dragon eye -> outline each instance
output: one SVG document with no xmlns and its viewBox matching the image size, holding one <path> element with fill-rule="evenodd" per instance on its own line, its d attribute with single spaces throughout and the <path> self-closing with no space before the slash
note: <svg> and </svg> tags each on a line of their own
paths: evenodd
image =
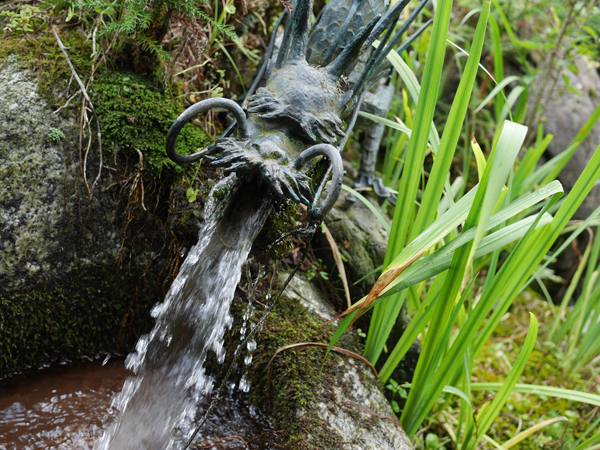
<svg viewBox="0 0 600 450">
<path fill-rule="evenodd" d="M 281 149 L 272 144 L 270 144 L 265 146 L 261 146 L 260 153 L 263 158 L 270 159 L 275 159 L 285 163 L 287 159 L 286 153 Z"/>
</svg>

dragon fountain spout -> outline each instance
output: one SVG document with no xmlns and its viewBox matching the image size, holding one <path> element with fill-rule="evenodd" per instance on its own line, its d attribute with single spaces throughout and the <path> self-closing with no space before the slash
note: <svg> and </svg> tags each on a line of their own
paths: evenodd
<svg viewBox="0 0 600 450">
<path fill-rule="evenodd" d="M 341 191 L 343 168 L 339 151 L 349 136 L 363 96 L 386 72 L 386 55 L 398 42 L 427 0 L 423 0 L 397 33 L 393 33 L 401 12 L 410 0 L 402 0 L 388 10 L 382 0 L 332 0 L 323 10 L 314 27 L 309 27 L 313 0 L 299 0 L 287 22 L 279 48 L 275 51 L 276 33 L 287 13 L 281 16 L 271 39 L 268 52 L 242 107 L 229 99 L 208 99 L 192 105 L 173 124 L 167 138 L 167 155 L 177 163 L 192 163 L 203 158 L 212 166 L 235 172 L 241 180 L 217 221 L 216 217 L 221 205 L 212 194 L 208 198 L 198 243 L 188 254 L 164 301 L 152 310 L 157 322 L 152 332 L 140 339 L 134 352 L 128 356 L 127 365 L 137 375 L 127 381 L 114 406 L 121 412 L 96 446 L 96 450 L 174 450 L 184 439 L 190 445 L 195 435 L 192 425 L 199 404 L 212 389 L 212 380 L 205 373 L 204 364 L 208 351 L 214 351 L 219 361 L 224 361 L 223 336 L 226 328 L 232 324 L 229 309 L 245 260 L 277 199 L 286 198 L 307 205 L 312 231 L 333 206 Z M 213 108 L 226 109 L 236 120 L 214 144 L 192 155 L 182 155 L 176 152 L 176 140 L 182 128 L 196 116 Z M 305 170 L 308 162 L 317 157 L 328 158 L 330 168 L 315 189 Z M 324 201 L 319 202 L 330 172 L 333 180 Z M 383 35 L 376 50 L 371 45 Z M 228 185 L 232 180 L 228 178 L 218 184 Z M 342 121 L 347 119 L 348 123 L 344 131 Z"/>
<path fill-rule="evenodd" d="M 343 169 L 340 152 L 352 129 L 363 95 L 387 73 L 387 55 L 398 43 L 428 0 L 423 0 L 398 31 L 394 33 L 399 16 L 410 0 L 401 0 L 385 12 L 386 7 L 384 1 L 368 0 L 333 0 L 324 8 L 315 25 L 311 29 L 312 0 L 298 0 L 291 18 L 287 21 L 279 48 L 275 51 L 277 30 L 287 13 L 281 16 L 276 26 L 264 61 L 245 99 L 244 108 L 229 99 L 208 99 L 192 105 L 173 124 L 167 140 L 167 154 L 176 163 L 189 163 L 205 158 L 211 166 L 224 168 L 226 173 L 235 172 L 246 181 L 257 177 L 268 185 L 271 192 L 307 206 L 311 220 L 318 222 L 334 205 L 341 191 Z M 175 148 L 176 139 L 183 126 L 198 114 L 217 107 L 229 111 L 236 121 L 213 145 L 191 156 L 179 155 Z M 309 177 L 301 171 L 308 161 L 319 156 L 328 157 L 332 177 L 331 188 L 322 204 L 318 204 L 326 179 L 313 191 Z M 403 44 L 404 49 L 423 31 L 427 24 Z M 343 120 L 351 116 L 347 128 L 343 130 Z M 371 45 L 383 35 L 376 50 Z"/>
</svg>

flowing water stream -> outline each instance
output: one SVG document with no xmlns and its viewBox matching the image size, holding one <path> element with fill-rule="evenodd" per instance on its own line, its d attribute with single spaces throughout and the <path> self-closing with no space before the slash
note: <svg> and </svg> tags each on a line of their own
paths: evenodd
<svg viewBox="0 0 600 450">
<path fill-rule="evenodd" d="M 215 216 L 223 205 L 215 200 L 215 194 L 231 187 L 233 181 L 231 177 L 216 184 L 206 202 L 203 226 L 199 234 L 199 241 L 190 251 L 164 301 L 153 308 L 152 315 L 157 319 L 153 331 L 139 340 L 135 352 L 128 357 L 126 364 L 137 376 L 128 379 L 114 406 L 121 412 L 95 447 L 96 450 L 171 450 L 180 447 L 193 433 L 193 422 L 199 405 L 213 387 L 213 380 L 205 374 L 203 366 L 209 350 L 214 351 L 220 364 L 224 361 L 223 334 L 233 324 L 229 310 L 236 286 L 240 279 L 242 266 L 246 260 L 253 241 L 264 225 L 271 207 L 271 200 L 265 196 L 260 197 L 250 184 L 239 187 L 219 220 Z"/>
</svg>

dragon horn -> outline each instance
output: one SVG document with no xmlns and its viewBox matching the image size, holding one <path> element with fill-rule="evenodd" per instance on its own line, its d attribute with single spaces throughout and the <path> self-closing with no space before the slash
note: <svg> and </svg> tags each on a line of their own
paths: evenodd
<svg viewBox="0 0 600 450">
<path fill-rule="evenodd" d="M 341 41 L 345 32 L 346 32 L 358 8 L 361 4 L 363 0 L 352 0 L 352 2 L 340 29 L 335 40 L 331 46 L 329 51 L 322 65 L 328 65 L 332 60 L 336 51 L 339 49 Z"/>
<path fill-rule="evenodd" d="M 286 23 L 284 29 L 284 34 L 282 40 L 281 45 L 278 51 L 278 55 L 275 64 L 275 68 L 277 69 L 281 68 L 282 64 L 286 60 L 289 49 L 290 44 L 292 35 L 292 25 L 291 14 L 285 9 L 284 14 L 286 17 Z M 295 7 L 295 1 L 292 1 L 289 3 Z"/>
<path fill-rule="evenodd" d="M 401 0 L 396 3 L 393 7 L 388 10 L 374 29 L 369 38 L 366 42 L 366 46 L 370 46 L 387 28 L 389 33 L 385 36 L 388 41 L 391 36 L 390 31 L 394 28 L 397 21 L 400 15 L 410 0 Z"/>
<path fill-rule="evenodd" d="M 333 62 L 326 67 L 327 72 L 332 78 L 337 79 L 343 75 L 346 70 L 356 59 L 364 43 L 369 37 L 373 29 L 382 16 L 378 15 L 368 24 L 359 31 L 355 37 L 338 56 Z"/>
<path fill-rule="evenodd" d="M 409 17 L 396 34 L 391 40 L 384 52 L 386 54 L 399 43 L 402 37 L 415 20 L 417 16 L 422 10 L 425 6 L 429 0 L 422 0 L 415 10 L 411 14 Z M 426 27 L 421 29 L 415 33 L 417 37 L 423 32 Z"/>
<path fill-rule="evenodd" d="M 433 22 L 433 19 L 428 20 L 423 26 L 407 39 L 396 51 L 399 55 L 403 53 Z M 390 63 L 382 59 L 376 67 L 372 72 L 374 74 L 378 74 Z M 391 42 L 390 44 L 387 46 L 391 46 Z"/>
<path fill-rule="evenodd" d="M 293 35 L 288 61 L 293 64 L 303 61 L 305 61 L 309 30 L 310 26 L 310 17 L 312 10 L 312 0 L 299 0 L 292 16 L 292 35 Z"/>
<path fill-rule="evenodd" d="M 355 95 L 360 95 L 365 86 L 373 75 L 373 68 L 377 67 L 382 60 L 386 57 L 391 48 L 388 48 L 387 44 L 391 39 L 393 30 L 400 14 L 404 9 L 410 0 L 402 0 L 389 10 L 381 20 L 382 28 L 378 25 L 373 32 L 367 42 L 372 42 L 386 29 L 387 33 L 381 41 L 378 47 L 370 58 L 364 71 L 354 88 Z M 385 28 L 382 27 L 386 24 Z"/>
</svg>

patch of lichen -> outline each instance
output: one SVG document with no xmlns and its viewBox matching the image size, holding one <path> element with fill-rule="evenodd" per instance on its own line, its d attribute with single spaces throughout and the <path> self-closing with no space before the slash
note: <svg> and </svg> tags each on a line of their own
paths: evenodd
<svg viewBox="0 0 600 450">
<path fill-rule="evenodd" d="M 317 342 L 328 344 L 335 330 L 334 324 L 325 324 L 297 300 L 283 296 L 278 300 L 260 332 L 256 334 L 257 349 L 248 374 L 250 382 L 253 387 L 251 392 L 252 402 L 260 407 L 264 411 L 270 411 L 270 416 L 274 429 L 285 431 L 280 437 L 278 444 L 284 448 L 297 450 L 316 449 L 338 449 L 342 447 L 339 435 L 334 432 L 328 432 L 328 425 L 309 413 L 298 415 L 300 410 L 310 410 L 310 406 L 322 401 L 328 402 L 328 387 L 336 384 L 341 377 L 339 361 L 340 355 L 332 353 L 324 360 L 325 353 L 323 349 L 304 347 L 285 350 L 275 356 L 271 365 L 270 398 L 268 394 L 269 388 L 268 372 L 269 362 L 278 349 L 293 344 L 304 342 Z M 236 324 L 241 323 L 248 303 L 237 295 L 231 310 Z M 358 353 L 362 352 L 357 339 L 350 333 L 344 336 L 337 345 Z M 234 329 L 227 340 L 231 342 L 239 341 L 239 330 Z M 262 293 L 259 287 L 259 303 L 270 302 L 265 296 L 266 288 Z M 257 311 L 254 323 L 260 319 L 261 313 Z"/>
<path fill-rule="evenodd" d="M 15 62 L 30 70 L 38 81 L 38 88 L 40 95 L 48 101 L 52 106 L 57 107 L 65 103 L 67 99 L 59 100 L 58 95 L 65 92 L 72 73 L 51 31 L 47 30 L 34 37 L 4 37 L 0 39 L 0 64 L 11 56 L 16 58 Z M 92 69 L 92 61 L 90 57 L 92 50 L 91 42 L 86 40 L 76 31 L 61 33 L 61 40 L 68 49 L 70 59 L 76 71 L 85 83 Z"/>
<path fill-rule="evenodd" d="M 547 343 L 548 330 L 551 322 L 550 307 L 544 300 L 538 299 L 533 291 L 526 291 L 515 301 L 509 313 L 496 329 L 492 341 L 487 343 L 473 371 L 474 380 L 484 382 L 504 382 L 510 369 L 508 364 L 514 364 L 523 345 L 529 324 L 529 312 L 533 313 L 540 322 L 537 344 L 529 359 L 519 383 L 546 385 L 587 392 L 595 385 L 593 373 L 589 373 L 585 370 L 580 373 L 572 373 L 563 365 L 564 356 L 560 347 L 555 347 Z M 530 450 L 538 449 L 550 443 L 561 443 L 555 448 L 568 449 L 586 430 L 596 417 L 592 406 L 559 398 L 512 393 L 495 423 L 488 433 L 497 442 L 501 443 L 511 438 L 517 433 L 519 422 L 522 422 L 521 431 L 543 421 L 563 416 L 569 420 L 565 435 L 565 422 L 557 422 L 519 443 L 519 449 Z M 476 391 L 473 406 L 483 403 L 488 393 Z"/>
<path fill-rule="evenodd" d="M 140 273 L 123 268 L 115 272 L 113 264 L 100 268 L 81 267 L 62 278 L 60 282 L 41 282 L 37 285 L 3 294 L 0 301 L 0 378 L 32 368 L 42 367 L 57 362 L 80 359 L 84 356 L 94 358 L 103 353 L 110 353 L 132 347 L 140 335 L 149 331 L 152 323 L 148 310 L 159 299 L 157 289 Z"/>
</svg>

